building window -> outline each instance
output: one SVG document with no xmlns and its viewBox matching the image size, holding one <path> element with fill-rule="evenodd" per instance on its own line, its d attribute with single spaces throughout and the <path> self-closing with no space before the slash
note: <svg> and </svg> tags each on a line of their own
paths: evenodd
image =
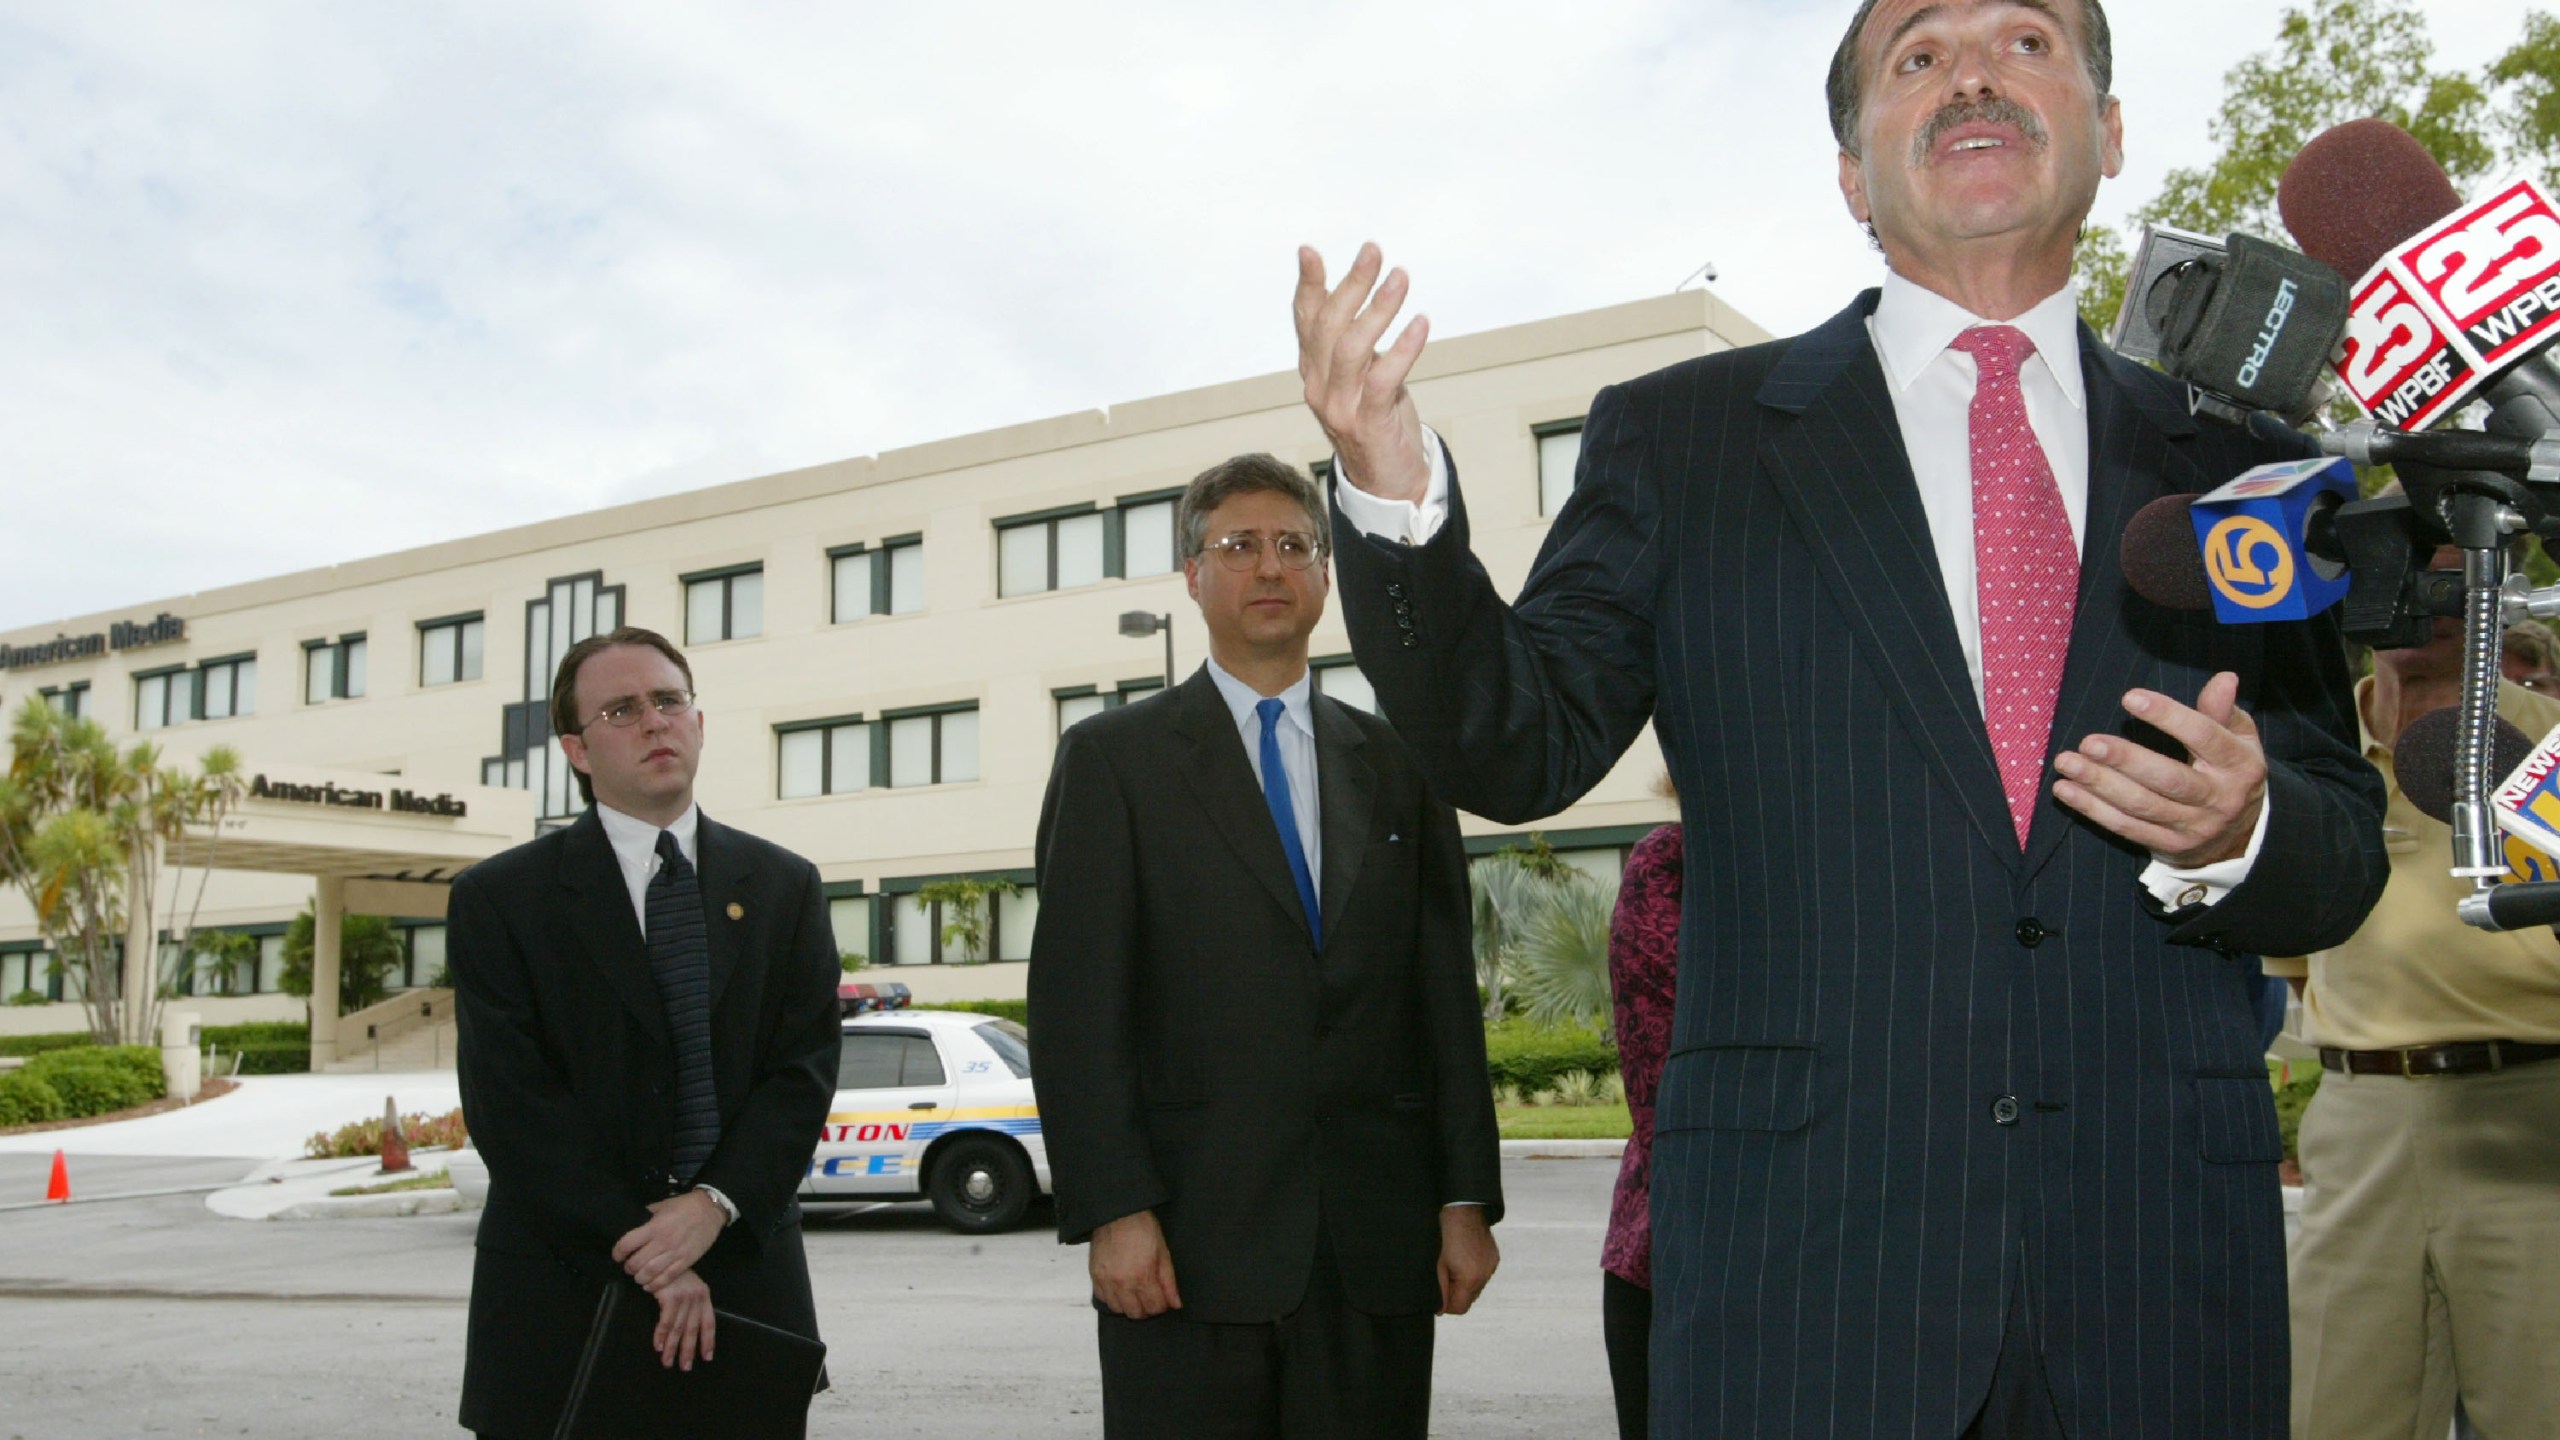
<svg viewBox="0 0 2560 1440">
<path fill-rule="evenodd" d="M 915 613 L 923 609 L 923 592 L 920 535 L 892 537 L 873 547 L 858 543 L 828 550 L 832 576 L 832 622 L 849 623 L 871 616 Z"/>
<path fill-rule="evenodd" d="M 886 599 L 880 613 L 895 615 L 917 613 L 924 609 L 924 591 L 922 571 L 922 542 L 920 536 L 895 537 L 883 543 L 880 560 L 874 564 L 886 570 L 885 579 L 875 578 L 876 592 Z"/>
<path fill-rule="evenodd" d="M 885 748 L 885 755 L 875 754 L 875 774 L 885 774 L 888 787 L 905 788 L 972 781 L 979 778 L 979 713 L 974 704 L 924 712 L 892 713 L 883 716 L 875 744 Z"/>
<path fill-rule="evenodd" d="M 405 946 L 404 983 L 401 988 L 420 989 L 435 986 L 446 965 L 446 927 L 441 924 L 421 924 L 406 927 L 403 931 Z"/>
<path fill-rule="evenodd" d="M 136 729 L 147 731 L 182 723 L 193 716 L 194 675 L 190 671 L 178 669 L 136 675 Z"/>
<path fill-rule="evenodd" d="M 324 640 L 305 642 L 305 699 L 307 704 L 320 704 L 333 699 L 360 698 L 366 693 L 367 642 L 365 636 L 361 633 L 344 636 L 333 642 Z"/>
<path fill-rule="evenodd" d="M 1128 578 L 1141 578 L 1172 573 L 1178 567 L 1174 517 L 1179 493 L 1124 498 L 1115 513 L 1120 540 L 1120 564 L 1110 572 Z"/>
<path fill-rule="evenodd" d="M 61 986 L 57 977 L 52 974 L 52 953 L 40 947 L 0 950 L 0 1003 L 12 1002 L 30 994 L 49 1000 L 61 999 Z"/>
<path fill-rule="evenodd" d="M 880 897 L 885 955 L 876 958 L 883 963 L 902 966 L 951 963 L 965 959 L 956 944 L 946 946 L 942 932 L 948 918 L 943 904 L 923 900 L 913 891 Z M 1038 911 L 1037 888 L 1017 874 L 1015 893 L 989 895 L 986 903 L 984 960 L 1028 960 Z"/>
<path fill-rule="evenodd" d="M 255 656 L 240 656 L 205 662 L 200 668 L 197 689 L 199 718 L 217 719 L 249 714 L 255 711 Z"/>
<path fill-rule="evenodd" d="M 699 644 L 755 637 L 761 635 L 762 607 L 762 572 L 760 564 L 682 576 L 685 591 L 687 644 Z"/>
<path fill-rule="evenodd" d="M 420 669 L 419 682 L 423 688 L 480 679 L 483 673 L 484 625 L 482 616 L 475 614 L 428 621 L 419 624 Z"/>
<path fill-rule="evenodd" d="M 872 727 L 855 715 L 822 721 L 776 727 L 778 751 L 778 798 L 786 799 L 857 793 L 872 784 Z"/>
<path fill-rule="evenodd" d="M 526 602 L 523 698 L 501 709 L 501 753 L 483 760 L 484 785 L 529 790 L 537 797 L 537 816 L 544 821 L 573 817 L 585 808 L 563 749 L 550 727 L 547 702 L 559 658 L 581 640 L 619 628 L 623 614 L 623 586 L 603 584 L 599 570 L 548 581 L 543 597 Z"/>
<path fill-rule="evenodd" d="M 255 712 L 255 656 L 236 656 L 208 661 L 193 669 L 172 669 L 136 675 L 136 729 L 151 730 L 181 724 L 190 720 L 230 718 Z"/>
<path fill-rule="evenodd" d="M 1022 883 L 1014 892 L 994 897 L 993 932 L 989 939 L 989 955 L 997 961 L 1029 961 L 1038 911 L 1038 892 L 1034 885 Z"/>
<path fill-rule="evenodd" d="M 1539 514 L 1549 516 L 1556 514 L 1572 491 L 1582 443 L 1583 420 L 1576 420 L 1534 427 L 1533 432 L 1536 440 L 1539 478 Z"/>
<path fill-rule="evenodd" d="M 1311 665 L 1315 691 L 1345 704 L 1372 713 L 1378 713 L 1377 699 L 1372 685 L 1348 655 L 1314 660 Z"/>
<path fill-rule="evenodd" d="M 1070 513 L 1020 517 L 998 521 L 999 596 L 1009 597 L 1091 585 L 1106 577 L 1106 516 L 1088 506 Z"/>
<path fill-rule="evenodd" d="M 91 682 L 81 681 L 58 687 L 43 688 L 38 692 L 46 704 L 61 714 L 75 718 L 89 718 L 91 714 Z"/>
<path fill-rule="evenodd" d="M 1102 691 L 1094 687 L 1079 687 L 1054 692 L 1056 702 L 1058 734 L 1062 735 L 1075 724 L 1091 716 L 1159 691 L 1164 687 L 1161 677 L 1121 682 L 1114 691 Z"/>
<path fill-rule="evenodd" d="M 853 955 L 871 959 L 873 901 L 869 896 L 857 895 L 831 897 L 828 903 L 831 929 L 839 956 Z"/>
</svg>

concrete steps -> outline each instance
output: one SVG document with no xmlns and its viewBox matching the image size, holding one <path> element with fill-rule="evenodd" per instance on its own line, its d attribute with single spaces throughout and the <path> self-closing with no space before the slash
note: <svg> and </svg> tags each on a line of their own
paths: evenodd
<svg viewBox="0 0 2560 1440">
<path fill-rule="evenodd" d="M 455 1069 L 456 1025 L 447 1019 L 434 1024 L 414 1027 L 374 1047 L 361 1050 L 325 1068 L 327 1073 L 394 1072 L 418 1072 Z"/>
</svg>

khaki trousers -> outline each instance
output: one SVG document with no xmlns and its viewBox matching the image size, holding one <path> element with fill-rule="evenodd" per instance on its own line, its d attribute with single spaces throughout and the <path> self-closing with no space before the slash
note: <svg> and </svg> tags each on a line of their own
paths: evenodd
<svg viewBox="0 0 2560 1440">
<path fill-rule="evenodd" d="M 2293 1370 L 2292 1434 L 2305 1440 L 2444 1440 L 2458 1394 L 2478 1432 L 2489 1440 L 2560 1440 L 2560 1060 L 2505 1071 L 2426 1079 L 2327 1072 L 2304 1118 L 2299 1147 L 2306 1184 L 2301 1227 L 2290 1254 Z"/>
</svg>

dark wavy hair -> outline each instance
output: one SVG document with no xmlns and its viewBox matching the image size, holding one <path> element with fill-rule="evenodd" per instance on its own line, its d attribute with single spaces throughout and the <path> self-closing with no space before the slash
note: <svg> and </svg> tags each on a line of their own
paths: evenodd
<svg viewBox="0 0 2560 1440">
<path fill-rule="evenodd" d="M 1826 86 L 1831 126 L 1840 150 L 1852 156 L 1859 155 L 1855 135 L 1863 104 L 1864 58 L 1861 52 L 1862 31 L 1879 0 L 1862 0 L 1832 58 Z M 2100 0 L 2079 0 L 2082 17 L 2081 44 L 2085 66 L 2102 102 L 2112 91 L 2112 32 Z M 2031 8 L 2051 9 L 2043 0 L 2018 0 Z"/>
</svg>

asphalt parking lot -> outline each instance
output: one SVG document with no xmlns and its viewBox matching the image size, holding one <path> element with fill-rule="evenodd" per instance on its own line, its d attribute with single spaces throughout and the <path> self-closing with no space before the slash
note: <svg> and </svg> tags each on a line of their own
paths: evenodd
<svg viewBox="0 0 2560 1440">
<path fill-rule="evenodd" d="M 190 1193 L 0 1213 L 0 1438 L 138 1436 L 393 1437 L 454 1435 L 474 1215 L 288 1222 L 226 1220 Z M 1060 1247 L 1045 1223 L 984 1240 L 953 1235 L 920 1203 L 812 1215 L 808 1246 L 834 1388 L 812 1407 L 812 1436 L 929 1437 L 1000 1434 L 1014 1440 L 1098 1436 L 1100 1425 L 1082 1250 Z M 1598 1257 L 1615 1160 L 1508 1160 L 1503 1171 L 1510 1216 L 1498 1231 L 1505 1264 L 1476 1313 L 1440 1325 L 1433 1429 L 1437 1435 L 1558 1440 L 1614 1433 L 1600 1336 Z M 74 1154 L 75 1197 L 238 1181 L 254 1160 Z M 41 1196 L 49 1154 L 0 1153 L 0 1202 Z"/>
</svg>

